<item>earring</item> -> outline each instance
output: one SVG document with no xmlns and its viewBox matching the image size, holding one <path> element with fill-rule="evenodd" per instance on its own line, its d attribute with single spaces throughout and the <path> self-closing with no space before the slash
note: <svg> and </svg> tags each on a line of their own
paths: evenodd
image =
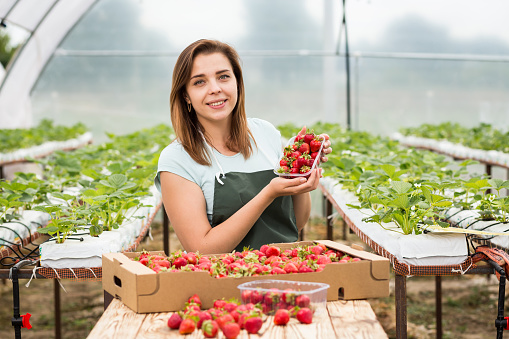
<svg viewBox="0 0 509 339">
<path fill-rule="evenodd" d="M 187 103 L 187 107 L 189 114 L 191 111 L 191 106 L 192 108 L 191 103 Z"/>
</svg>

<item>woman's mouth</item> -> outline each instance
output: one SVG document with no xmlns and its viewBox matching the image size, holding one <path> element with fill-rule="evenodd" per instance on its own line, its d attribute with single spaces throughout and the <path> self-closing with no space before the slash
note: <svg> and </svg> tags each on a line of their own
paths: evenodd
<svg viewBox="0 0 509 339">
<path fill-rule="evenodd" d="M 208 105 L 214 108 L 218 108 L 223 106 L 225 104 L 226 100 L 220 100 L 222 101 L 212 102 L 214 103 L 209 103 Z"/>
</svg>

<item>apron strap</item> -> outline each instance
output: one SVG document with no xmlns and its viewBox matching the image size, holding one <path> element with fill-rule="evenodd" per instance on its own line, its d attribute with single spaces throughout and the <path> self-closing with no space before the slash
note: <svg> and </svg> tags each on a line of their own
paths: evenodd
<svg viewBox="0 0 509 339">
<path fill-rule="evenodd" d="M 202 132 L 200 131 L 199 131 L 208 148 L 214 159 L 214 160 L 219 168 L 221 170 L 215 174 L 216 180 L 217 180 L 219 184 L 224 185 L 224 183 L 220 178 L 220 176 L 221 174 L 224 179 L 225 175 L 225 174 L 217 158 L 214 153 L 213 149 L 207 142 Z"/>
</svg>

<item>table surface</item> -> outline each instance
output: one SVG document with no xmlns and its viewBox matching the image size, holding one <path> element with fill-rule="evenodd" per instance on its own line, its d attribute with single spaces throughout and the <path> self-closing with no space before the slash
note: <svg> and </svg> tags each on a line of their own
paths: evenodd
<svg viewBox="0 0 509 339">
<path fill-rule="evenodd" d="M 319 339 L 330 338 L 350 338 L 354 339 L 367 338 L 389 338 L 378 321 L 369 303 L 364 300 L 354 300 L 352 301 L 335 301 L 327 303 L 327 314 L 314 318 L 312 324 L 300 324 L 297 320 L 292 318 L 286 326 L 277 326 L 273 324 L 273 316 L 268 316 L 264 319 L 264 323 L 258 335 L 250 335 L 242 329 L 238 338 L 299 338 L 308 339 L 315 338 Z M 187 336 L 180 335 L 177 330 L 168 329 L 167 322 L 172 312 L 160 313 L 137 314 L 117 299 L 114 299 L 105 311 L 87 338 L 119 338 L 123 339 L 136 338 L 204 338 L 201 331 L 196 331 Z M 225 338 L 219 330 L 218 338 Z"/>
</svg>

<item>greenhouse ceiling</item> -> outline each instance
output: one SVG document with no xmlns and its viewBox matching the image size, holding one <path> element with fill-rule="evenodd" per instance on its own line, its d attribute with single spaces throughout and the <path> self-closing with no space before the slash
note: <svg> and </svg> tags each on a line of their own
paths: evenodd
<svg viewBox="0 0 509 339">
<path fill-rule="evenodd" d="M 172 69 L 177 56 L 186 45 L 200 38 L 215 38 L 232 44 L 239 52 L 243 61 L 248 115 L 266 119 L 276 124 L 292 121 L 302 125 L 320 120 L 346 123 L 345 29 L 342 23 L 344 3 L 340 0 L 191 0 L 183 2 L 176 0 L 1 0 L 0 17 L 8 33 L 22 32 L 22 46 L 6 71 L 0 70 L 0 128 L 30 127 L 45 117 L 67 124 L 83 121 L 100 139 L 104 132 L 125 133 L 162 122 L 169 123 L 168 100 Z M 503 0 L 487 0 L 479 12 L 479 2 L 454 0 L 444 5 L 442 1 L 410 2 L 401 0 L 345 1 L 350 55 L 352 128 L 387 134 L 401 127 L 448 120 L 463 121 L 470 126 L 480 122 L 497 123 L 507 129 L 509 112 L 509 23 L 504 17 L 509 5 Z"/>
</svg>

